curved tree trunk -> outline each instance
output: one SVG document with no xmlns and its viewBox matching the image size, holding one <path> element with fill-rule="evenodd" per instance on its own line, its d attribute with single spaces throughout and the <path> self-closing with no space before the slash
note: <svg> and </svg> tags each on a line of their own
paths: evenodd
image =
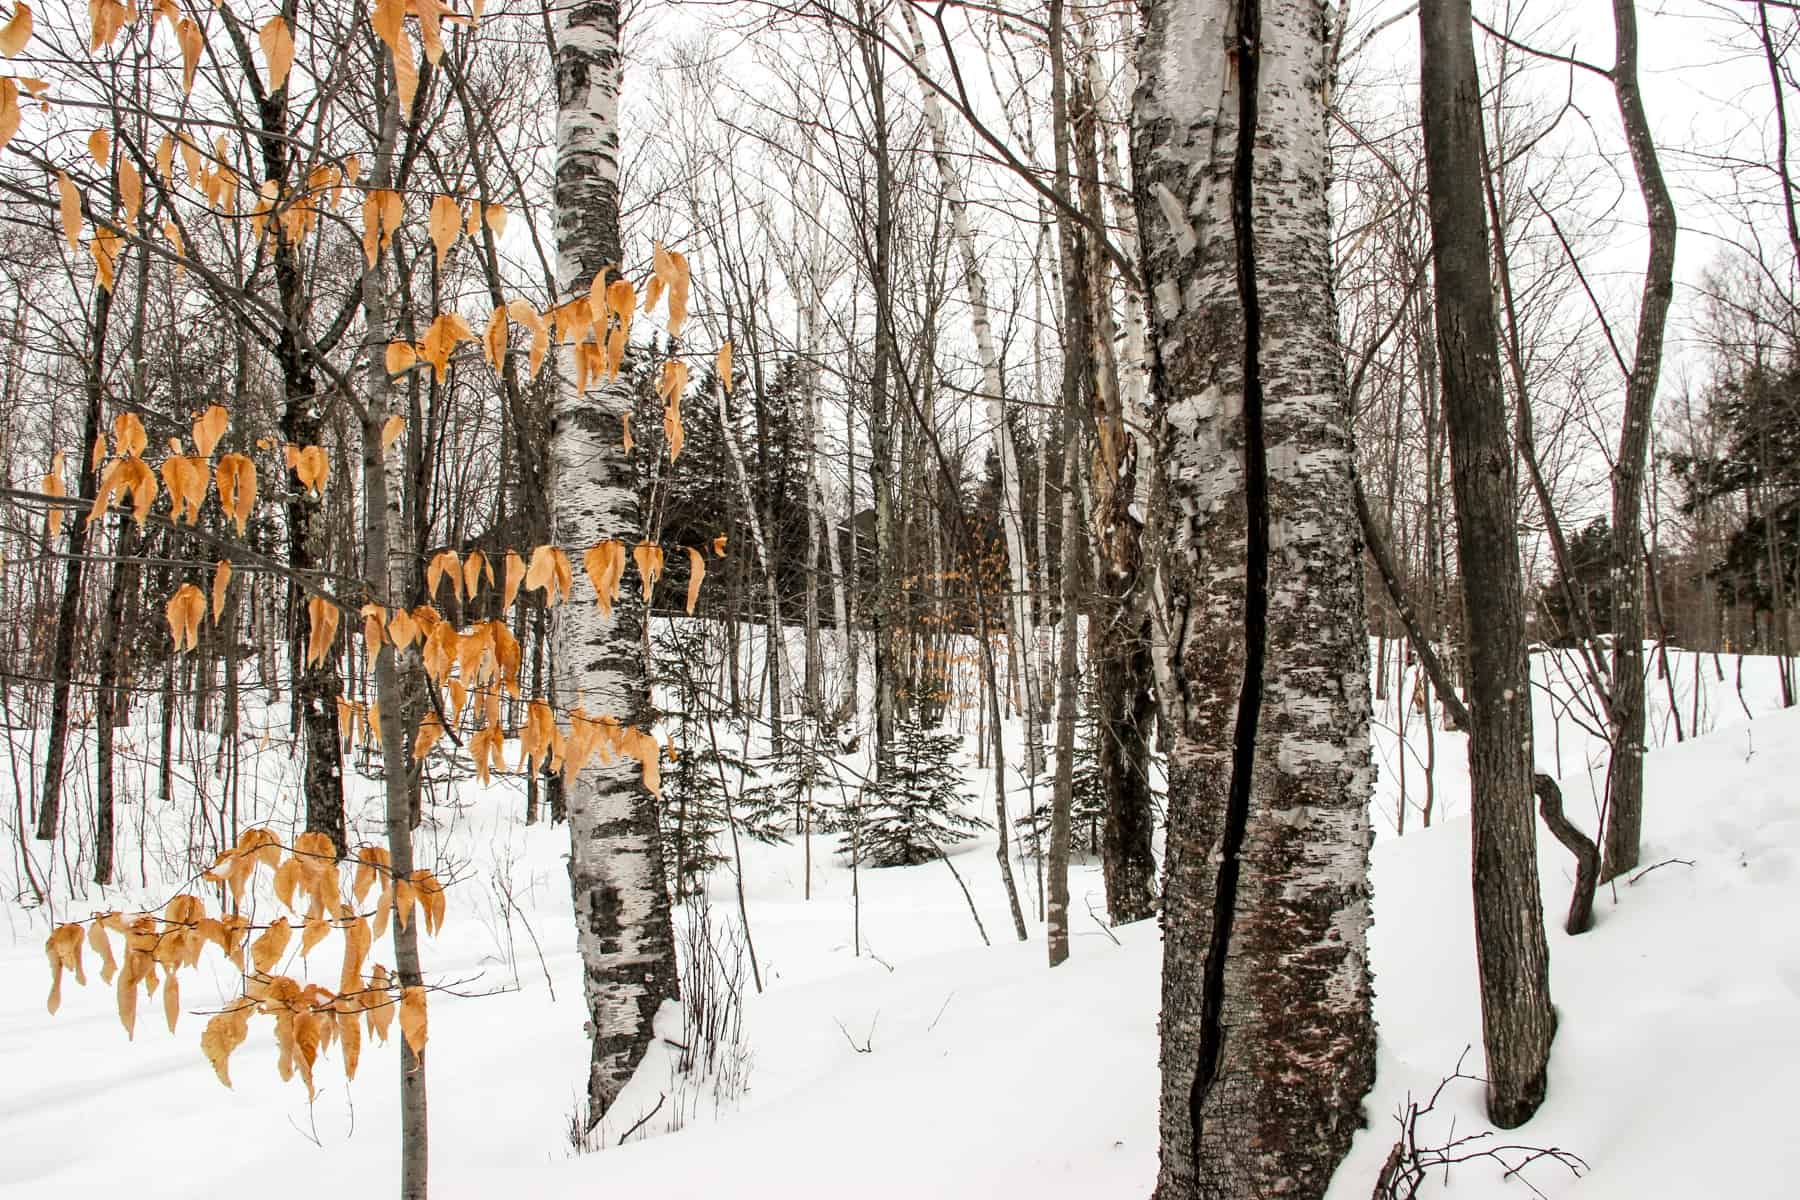
<svg viewBox="0 0 1800 1200">
<path fill-rule="evenodd" d="M 1361 561 L 1351 494 L 1353 450 L 1331 285 L 1325 130 L 1329 18 L 1320 0 L 1153 0 L 1147 6 L 1133 134 L 1137 203 L 1153 332 L 1152 384 L 1161 457 L 1157 489 L 1176 515 L 1165 548 L 1175 679 L 1183 693 L 1170 764 L 1161 1045 L 1161 1162 L 1157 1198 L 1321 1197 L 1363 1117 L 1361 1099 L 1374 1077 L 1374 1038 L 1367 956 L 1370 763 L 1368 674 Z"/>
<path fill-rule="evenodd" d="M 1617 52 L 1611 78 L 1648 219 L 1650 247 L 1640 303 L 1634 360 L 1627 383 L 1619 448 L 1612 474 L 1612 573 L 1614 650 L 1610 712 L 1613 744 L 1608 789 L 1610 816 L 1605 832 L 1603 875 L 1609 879 L 1637 867 L 1641 834 L 1645 724 L 1645 568 L 1642 533 L 1643 485 L 1656 390 L 1659 383 L 1665 325 L 1672 297 L 1676 228 L 1675 208 L 1663 178 L 1638 83 L 1636 11 L 1632 0 L 1613 0 Z"/>
<path fill-rule="evenodd" d="M 583 770 L 565 796 L 571 841 L 570 872 L 593 1049 L 588 1091 L 590 1121 L 598 1121 L 628 1082 L 653 1037 L 652 1020 L 663 1001 L 677 996 L 674 944 L 654 802 L 634 764 L 616 762 Z M 620 262 L 617 101 L 621 77 L 619 0 L 561 8 L 557 18 L 556 78 L 559 108 L 555 199 L 558 284 L 564 296 L 585 295 L 599 269 Z M 622 420 L 633 400 L 624 376 L 585 395 L 576 388 L 571 355 L 560 352 L 551 471 L 555 543 L 577 549 L 612 537 L 633 545 L 643 534 L 633 464 L 621 445 Z M 645 611 L 637 590 L 628 586 L 609 619 L 602 617 L 586 582 L 555 616 L 558 703 L 630 724 L 642 721 L 649 700 L 640 637 Z"/>
</svg>

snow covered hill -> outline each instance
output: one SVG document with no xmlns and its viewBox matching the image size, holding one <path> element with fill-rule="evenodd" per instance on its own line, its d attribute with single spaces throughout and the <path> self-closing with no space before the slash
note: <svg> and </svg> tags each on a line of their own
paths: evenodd
<svg viewBox="0 0 1800 1200">
<path fill-rule="evenodd" d="M 587 1058 L 560 828 L 521 828 L 515 783 L 498 781 L 440 809 L 427 849 L 456 878 L 447 929 L 424 945 L 428 975 L 461 994 L 433 997 L 429 1066 L 433 1195 L 446 1200 L 514 1196 L 545 1200 L 615 1194 L 667 1197 L 1147 1197 L 1155 1174 L 1159 936 L 1152 923 L 1107 932 L 1097 867 L 1074 873 L 1074 957 L 1052 974 L 1035 918 L 1026 945 L 1013 942 L 989 835 L 952 855 L 994 946 L 984 946 L 961 890 L 943 863 L 860 873 L 861 953 L 856 953 L 849 868 L 815 841 L 809 900 L 799 844 L 748 850 L 748 912 L 766 991 L 744 996 L 741 1037 L 720 1046 L 721 1088 L 678 1074 L 672 1049 L 645 1065 L 603 1132 L 610 1143 L 647 1117 L 623 1145 L 575 1156 L 567 1138 Z M 1540 849 L 1559 1025 L 1548 1101 L 1535 1120 L 1493 1142 L 1565 1149 L 1589 1164 L 1581 1179 L 1545 1160 L 1524 1174 L 1544 1195 L 1602 1199 L 1793 1196 L 1800 1158 L 1780 1094 L 1800 1069 L 1800 711 L 1770 712 L 1768 679 L 1750 679 L 1752 722 L 1715 680 L 1709 734 L 1653 750 L 1648 761 L 1644 863 L 1673 861 L 1600 893 L 1595 930 L 1572 940 L 1559 931 L 1572 871 L 1566 853 L 1545 834 Z M 367 1048 L 357 1081 L 346 1086 L 335 1059 L 321 1065 L 318 1101 L 275 1077 L 273 1039 L 259 1026 L 231 1064 L 235 1090 L 222 1088 L 197 1048 L 203 1014 L 235 993 L 235 979 L 209 950 L 213 987 L 189 981 L 177 1034 L 147 1011 L 129 1044 L 114 1015 L 111 988 L 66 986 L 61 1013 L 45 1016 L 44 913 L 12 908 L 0 963 L 0 1196 L 40 1197 L 306 1196 L 393 1185 L 397 1126 L 394 1048 Z M 1397 1134 L 1393 1114 L 1409 1095 L 1427 1097 L 1470 1045 L 1465 1071 L 1481 1070 L 1471 927 L 1466 783 L 1460 738 L 1436 730 L 1438 814 L 1393 836 L 1398 761 L 1423 762 L 1417 718 L 1401 746 L 1391 704 L 1378 725 L 1380 839 L 1374 853 L 1379 1076 L 1362 1133 L 1331 1194 L 1363 1199 Z M 1539 765 L 1561 765 L 1571 815 L 1581 819 L 1604 768 L 1547 699 L 1539 711 Z M 1453 1083 L 1418 1131 L 1424 1145 L 1485 1129 L 1479 1083 Z M 1531 1194 L 1490 1161 L 1456 1167 L 1446 1195 L 1476 1197 Z M 724 871 L 713 878 L 712 919 L 720 965 L 734 964 L 735 895 Z M 139 901 L 168 879 L 133 893 L 81 899 L 73 913 Z M 1035 911 L 1030 863 L 1019 874 Z M 969 771 L 985 803 L 988 776 Z"/>
</svg>

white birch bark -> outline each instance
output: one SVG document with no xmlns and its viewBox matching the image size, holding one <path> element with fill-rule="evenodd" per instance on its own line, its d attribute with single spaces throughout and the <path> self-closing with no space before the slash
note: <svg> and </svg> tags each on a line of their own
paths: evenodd
<svg viewBox="0 0 1800 1200">
<path fill-rule="evenodd" d="M 909 50 L 914 72 L 919 78 L 923 107 L 932 143 L 933 157 L 951 216 L 952 230 L 963 264 L 963 281 L 970 309 L 970 317 L 1000 465 L 1000 518 L 1007 549 L 1010 593 L 1006 610 L 1015 646 L 1028 649 L 1036 639 L 1035 625 L 1027 599 L 1025 544 L 1021 516 L 1023 510 L 1017 455 L 1005 410 L 1005 384 L 994 342 L 985 280 L 975 245 L 964 188 L 950 156 L 944 112 L 937 93 L 923 81 L 926 74 L 925 44 L 911 4 L 899 6 L 907 28 Z M 1026 712 L 1034 712 L 1041 689 L 1036 667 L 1028 651 L 1018 654 L 1024 669 Z M 1028 724 L 1029 769 L 1034 774 L 1042 769 L 1043 748 L 1035 720 Z"/>
<path fill-rule="evenodd" d="M 589 1121 L 597 1122 L 630 1078 L 652 1038 L 655 1011 L 677 991 L 672 932 L 654 802 L 633 762 L 588 766 L 566 793 L 571 842 L 570 873 L 593 1051 L 588 1084 Z M 557 277 L 563 296 L 585 295 L 597 271 L 620 260 L 617 105 L 621 78 L 619 1 L 600 0 L 558 9 L 556 71 L 558 99 L 556 193 Z M 621 445 L 621 420 L 633 401 L 623 376 L 586 394 L 576 388 L 570 354 L 556 354 L 556 406 L 551 461 L 554 541 L 575 553 L 610 537 L 633 545 L 643 533 L 633 468 Z M 556 610 L 554 633 L 559 670 L 557 703 L 635 724 L 643 721 L 649 699 L 640 639 L 644 610 L 637 588 L 629 587 L 609 618 L 602 617 L 584 572 L 571 599 Z"/>
<path fill-rule="evenodd" d="M 1135 189 L 1153 334 L 1152 382 L 1165 509 L 1173 677 L 1186 696 L 1170 762 L 1164 929 L 1160 1200 L 1322 1196 L 1363 1118 L 1361 1099 L 1374 1075 L 1368 964 L 1369 703 L 1360 546 L 1351 494 L 1352 441 L 1331 285 L 1325 127 L 1328 9 L 1321 0 L 1149 0 L 1133 122 Z"/>
</svg>

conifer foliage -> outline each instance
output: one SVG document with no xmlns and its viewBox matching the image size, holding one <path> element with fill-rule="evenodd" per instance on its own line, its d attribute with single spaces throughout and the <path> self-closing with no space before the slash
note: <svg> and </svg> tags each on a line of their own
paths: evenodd
<svg viewBox="0 0 1800 1200">
<path fill-rule="evenodd" d="M 987 823 L 963 811 L 967 798 L 961 786 L 963 776 L 955 761 L 959 740 L 956 735 L 927 729 L 911 720 L 897 721 L 893 763 L 882 778 L 870 780 L 849 817 L 849 846 L 864 865 L 882 867 L 924 864 L 938 857 L 941 851 L 972 836 Z"/>
</svg>

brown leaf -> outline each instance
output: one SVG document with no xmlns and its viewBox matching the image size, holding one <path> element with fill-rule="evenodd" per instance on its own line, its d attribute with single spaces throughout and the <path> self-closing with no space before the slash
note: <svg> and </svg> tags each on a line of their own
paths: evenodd
<svg viewBox="0 0 1800 1200">
<path fill-rule="evenodd" d="M 321 597 L 310 598 L 308 605 L 310 634 L 306 662 L 306 666 L 323 665 L 329 659 L 339 620 L 339 610 L 335 605 Z"/>
<path fill-rule="evenodd" d="M 232 574 L 232 566 L 229 560 L 222 559 L 216 564 L 212 588 L 212 616 L 216 625 L 219 621 L 222 614 L 227 590 Z"/>
<path fill-rule="evenodd" d="M 71 250 L 79 250 L 82 221 L 80 196 L 66 172 L 58 171 L 56 180 L 59 197 L 59 210 L 65 237 Z"/>
<path fill-rule="evenodd" d="M 426 992 L 422 986 L 404 987 L 401 998 L 399 1018 L 402 1035 L 415 1057 L 421 1055 L 428 1037 L 427 1025 Z"/>
<path fill-rule="evenodd" d="M 268 89 L 270 93 L 281 92 L 292 67 L 295 54 L 294 42 L 286 23 L 280 15 L 275 15 L 260 29 L 258 37 L 268 67 Z"/>
<path fill-rule="evenodd" d="M 168 1029 L 171 1034 L 175 1032 L 180 1011 L 179 990 L 179 980 L 174 970 L 167 970 L 164 975 L 163 986 L 164 1011 Z"/>
<path fill-rule="evenodd" d="M 280 960 L 290 940 L 292 931 L 288 919 L 284 916 L 273 921 L 264 932 L 251 943 L 250 949 L 252 965 L 259 973 L 268 974 Z"/>
<path fill-rule="evenodd" d="M 253 1005 L 246 1000 L 212 1016 L 204 1028 L 201 1040 L 202 1050 L 222 1083 L 228 1087 L 232 1087 L 228 1066 L 231 1053 L 246 1040 Z"/>
<path fill-rule="evenodd" d="M 86 143 L 91 157 L 98 167 L 104 172 L 110 170 L 111 146 L 110 132 L 104 128 L 97 128 L 90 133 Z"/>
<path fill-rule="evenodd" d="M 664 562 L 664 553 L 660 547 L 648 541 L 637 543 L 633 550 L 633 558 L 639 572 L 642 584 L 642 596 L 647 607 L 650 603 L 655 585 L 660 578 Z"/>
<path fill-rule="evenodd" d="M 728 340 L 721 345 L 717 353 L 715 364 L 715 368 L 723 388 L 728 394 L 732 389 L 732 343 Z"/>
<path fill-rule="evenodd" d="M 463 596 L 463 583 L 459 556 L 452 550 L 444 550 L 433 557 L 428 564 L 426 578 L 427 594 L 435 602 L 440 585 L 445 576 L 451 580 L 453 593 L 460 602 Z"/>
<path fill-rule="evenodd" d="M 165 605 L 165 615 L 171 630 L 177 652 L 197 649 L 197 631 L 205 612 L 205 597 L 198 587 L 191 583 L 184 583 Z"/>
<path fill-rule="evenodd" d="M 225 454 L 220 457 L 215 469 L 215 484 L 223 511 L 234 521 L 239 537 L 243 536 L 254 507 L 257 491 L 256 469 L 253 461 L 246 456 L 235 454 Z"/>
<path fill-rule="evenodd" d="M 518 592 L 526 576 L 526 567 L 523 559 L 514 551 L 509 549 L 506 554 L 504 565 L 503 609 L 512 609 Z"/>
<path fill-rule="evenodd" d="M 229 425 L 229 412 L 225 407 L 215 404 L 210 406 L 193 422 L 192 432 L 197 452 L 203 458 L 209 458 Z"/>
<path fill-rule="evenodd" d="M 435 713 L 429 713 L 421 720 L 412 750 L 413 761 L 422 761 L 441 737 L 445 730 L 443 723 Z"/>
<path fill-rule="evenodd" d="M 428 224 L 429 234 L 436 250 L 436 265 L 441 270 L 448 251 L 453 247 L 461 232 L 462 216 L 460 207 L 454 198 L 448 195 L 437 195 L 430 210 Z"/>
<path fill-rule="evenodd" d="M 488 228 L 496 239 L 502 236 L 507 223 L 508 213 L 504 206 L 497 204 L 487 204 L 483 211 L 483 218 Z"/>
<path fill-rule="evenodd" d="M 0 54 L 9 57 L 16 56 L 27 44 L 32 36 L 33 26 L 33 17 L 31 9 L 21 1 L 15 3 L 13 16 L 4 27 L 0 27 Z"/>
<path fill-rule="evenodd" d="M 485 356 L 491 367 L 497 371 L 502 369 L 507 349 L 509 329 L 507 308 L 503 305 L 494 308 L 486 327 L 482 340 Z"/>
<path fill-rule="evenodd" d="M 406 419 L 397 413 L 388 417 L 383 425 L 381 433 L 381 447 L 384 454 L 388 452 L 404 431 L 406 424 Z"/>
<path fill-rule="evenodd" d="M 694 614 L 706 570 L 704 557 L 700 551 L 693 547 L 687 547 L 690 560 L 690 577 L 687 596 L 686 611 L 690 617 Z"/>
<path fill-rule="evenodd" d="M 191 94 L 196 71 L 205 43 L 203 31 L 192 19 L 184 17 L 176 27 L 176 34 L 183 53 L 183 85 L 184 95 Z M 199 174 L 197 169 L 190 174 Z"/>
</svg>

